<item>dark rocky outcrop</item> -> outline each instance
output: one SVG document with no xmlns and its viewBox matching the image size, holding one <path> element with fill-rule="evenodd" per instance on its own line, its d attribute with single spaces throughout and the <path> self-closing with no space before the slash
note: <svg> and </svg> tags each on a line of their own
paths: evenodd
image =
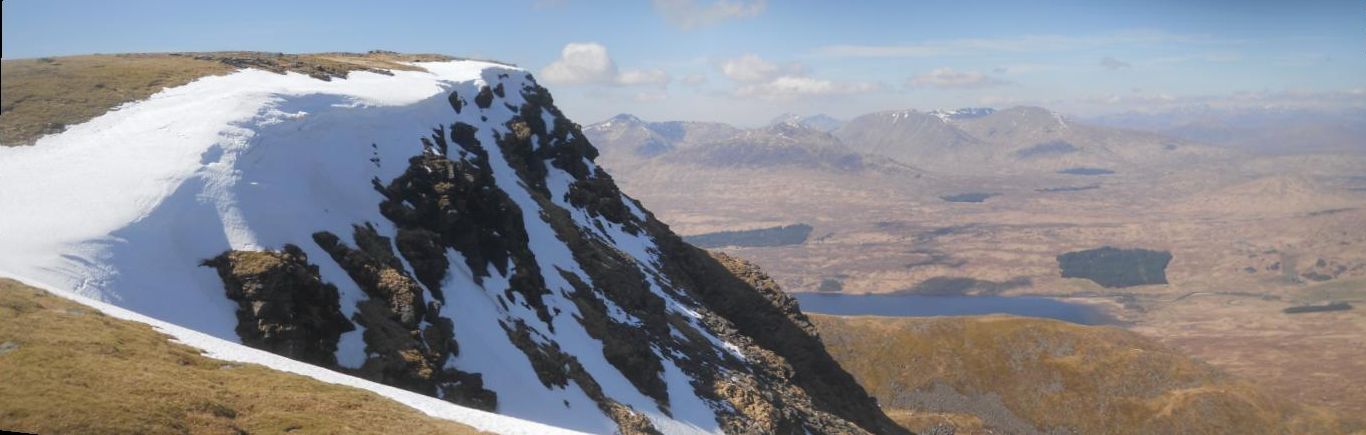
<svg viewBox="0 0 1366 435">
<path fill-rule="evenodd" d="M 656 221 L 652 221 L 660 235 L 661 254 L 673 277 L 693 290 L 701 302 L 734 325 L 734 334 L 748 337 L 758 349 L 749 349 L 765 360 L 755 366 L 766 368 L 769 385 L 791 385 L 817 412 L 807 414 L 809 429 L 817 434 L 848 431 L 841 423 L 811 417 L 824 413 L 845 420 L 873 433 L 900 433 L 905 432 L 881 412 L 875 400 L 826 352 L 814 327 L 791 298 L 770 278 L 751 263 L 723 254 L 711 254 L 687 244 Z M 752 399 L 751 392 L 725 388 L 725 383 L 717 383 L 716 388 L 739 394 L 730 396 L 739 409 L 747 409 L 743 404 Z M 783 432 L 784 423 L 777 422 L 758 428 L 765 432 Z M 801 402 L 794 400 L 782 404 L 791 408 Z M 762 411 L 762 406 L 749 406 L 751 410 Z"/>
<path fill-rule="evenodd" d="M 1107 288 L 1115 288 L 1155 284 L 1167 284 L 1165 269 L 1173 257 L 1169 252 L 1140 249 L 1120 249 L 1107 246 L 1102 248 L 1065 253 L 1057 257 L 1062 278 L 1087 278 Z"/>
<path fill-rule="evenodd" d="M 404 270 L 401 262 L 394 253 L 389 239 L 379 235 L 372 225 L 354 226 L 353 239 L 357 248 L 350 248 L 334 234 L 327 232 L 314 233 L 313 238 L 370 298 L 358 304 L 355 321 L 365 327 L 363 336 L 367 358 L 357 372 L 363 377 L 425 394 L 437 395 L 455 403 L 490 410 L 496 407 L 496 395 L 482 387 L 482 379 L 479 375 L 467 373 L 447 367 L 447 361 L 460 352 L 451 320 L 440 316 L 440 301 L 424 304 L 423 288 Z"/>
<path fill-rule="evenodd" d="M 467 266 L 478 279 L 488 276 L 490 266 L 501 274 L 512 273 L 508 297 L 515 300 L 514 294 L 522 295 L 536 310 L 543 321 L 551 318 L 540 298 L 547 292 L 538 266 L 529 249 L 521 211 L 504 192 L 497 187 L 487 163 L 487 154 L 473 136 L 473 126 L 457 123 L 451 130 L 452 141 L 473 155 L 468 159 L 452 160 L 440 155 L 430 153 L 412 158 L 404 174 L 385 186 L 375 183 L 377 189 L 385 198 L 380 205 L 381 213 L 399 227 L 400 251 L 415 267 L 415 273 L 440 295 L 439 282 L 448 264 L 444 256 L 444 247 L 454 248 L 463 255 Z"/>
<path fill-rule="evenodd" d="M 493 97 L 492 90 L 485 85 L 476 96 L 475 101 L 477 106 L 482 109 L 486 109 L 490 107 Z"/>
<path fill-rule="evenodd" d="M 287 245 L 280 251 L 228 251 L 201 264 L 216 269 L 225 286 L 228 298 L 238 303 L 236 331 L 243 344 L 314 364 L 331 367 L 336 365 L 335 353 L 340 335 L 355 328 L 340 311 L 337 287 L 321 280 L 317 266 L 310 264 L 306 254 L 295 245 Z"/>
<path fill-rule="evenodd" d="M 605 395 L 601 387 L 576 358 L 563 352 L 557 343 L 552 342 L 548 344 L 538 343 L 532 338 L 530 330 L 523 322 L 517 322 L 514 326 L 504 325 L 505 330 L 514 345 L 526 353 L 542 383 L 549 387 L 566 387 L 571 380 L 581 388 L 590 399 L 594 400 L 602 412 L 617 422 L 619 432 L 625 434 L 660 434 L 647 418 L 625 405 Z"/>
<path fill-rule="evenodd" d="M 372 300 L 378 300 L 386 302 L 394 320 L 408 328 L 415 328 L 421 319 L 425 305 L 422 289 L 407 275 L 398 259 L 393 253 L 389 239 L 379 235 L 373 227 L 368 224 L 364 226 L 355 226 L 353 238 L 358 248 L 347 247 L 334 233 L 320 232 L 313 235 L 314 241 L 336 261 Z"/>
</svg>

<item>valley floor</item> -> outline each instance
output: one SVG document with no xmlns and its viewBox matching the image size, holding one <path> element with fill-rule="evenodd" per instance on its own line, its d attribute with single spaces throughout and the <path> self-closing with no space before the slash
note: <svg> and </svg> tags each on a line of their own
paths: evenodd
<svg viewBox="0 0 1366 435">
<path fill-rule="evenodd" d="M 1366 164 L 1359 156 L 1297 156 L 1241 159 L 1230 162 L 1101 176 L 1026 174 L 979 176 L 847 174 L 786 169 L 655 171 L 614 168 L 623 187 L 683 235 L 803 223 L 814 227 L 805 244 L 773 247 L 727 247 L 720 250 L 757 262 L 790 292 L 839 289 L 845 293 L 936 292 L 1067 297 L 1102 304 L 1133 331 L 1146 335 L 1300 402 L 1332 408 L 1346 415 L 1366 415 L 1366 225 L 1366 194 L 1360 172 Z M 1165 284 L 1108 289 L 1086 279 L 1060 277 L 1057 255 L 1103 246 L 1150 249 L 1172 253 Z M 1356 310 L 1285 315 L 1285 307 L 1329 301 L 1351 301 Z M 939 197 L 969 192 L 1001 193 L 980 203 L 948 202 Z M 969 278 L 971 286 L 935 286 L 936 278 Z"/>
<path fill-rule="evenodd" d="M 1341 421 L 1334 413 L 1270 391 L 1137 333 L 1113 327 L 1083 326 L 1054 320 L 1004 316 L 938 317 L 929 318 L 845 317 L 814 315 L 814 320 L 833 355 L 871 391 L 898 422 L 919 433 L 942 433 L 950 427 L 957 433 L 1134 433 L 1299 433 L 1330 434 L 1364 430 L 1360 422 Z"/>
</svg>

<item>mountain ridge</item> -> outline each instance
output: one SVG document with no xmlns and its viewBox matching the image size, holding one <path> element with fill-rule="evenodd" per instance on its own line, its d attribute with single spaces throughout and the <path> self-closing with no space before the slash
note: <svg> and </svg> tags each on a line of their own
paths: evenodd
<svg viewBox="0 0 1366 435">
<path fill-rule="evenodd" d="M 319 330 L 335 331 L 336 369 L 455 402 L 578 430 L 626 432 L 898 432 L 869 395 L 825 353 L 817 336 L 800 324 L 800 311 L 781 292 L 735 277 L 736 269 L 685 243 L 617 187 L 594 161 L 599 152 L 526 71 L 498 64 L 458 61 L 416 63 L 425 71 L 356 72 L 328 81 L 291 72 L 280 74 L 250 68 L 172 88 L 41 139 L 32 147 L 0 149 L 0 199 L 24 208 L 0 218 L 7 227 L 25 229 L 0 235 L 12 249 L 0 258 L 5 275 L 27 276 L 217 336 L 288 353 Z M 282 300 L 298 282 L 319 290 L 301 301 Z M 102 210 L 97 219 L 73 216 L 69 210 Z M 302 306 L 324 311 L 305 316 Z"/>
</svg>

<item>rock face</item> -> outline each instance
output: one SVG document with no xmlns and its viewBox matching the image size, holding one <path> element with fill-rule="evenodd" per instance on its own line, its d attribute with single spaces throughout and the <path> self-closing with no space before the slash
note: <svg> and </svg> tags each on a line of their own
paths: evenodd
<svg viewBox="0 0 1366 435">
<path fill-rule="evenodd" d="M 1087 278 L 1107 288 L 1114 288 L 1156 284 L 1167 284 L 1165 269 L 1173 257 L 1169 252 L 1140 249 L 1120 249 L 1107 246 L 1102 248 L 1065 253 L 1057 257 L 1063 278 Z"/>
<path fill-rule="evenodd" d="M 752 265 L 727 256 L 714 256 L 687 243 L 618 189 L 612 178 L 595 163 L 597 151 L 578 126 L 557 110 L 549 93 L 523 71 L 500 67 L 484 69 L 479 79 L 431 99 L 442 103 L 446 120 L 414 133 L 406 165 L 396 177 L 369 180 L 382 220 L 353 222 L 350 234 L 318 230 L 296 243 L 311 243 L 345 274 L 329 277 L 360 289 L 353 307 L 340 306 L 336 288 L 324 282 L 299 249 L 288 245 L 282 253 L 232 251 L 205 263 L 218 269 L 228 292 L 245 307 L 237 330 L 245 343 L 271 350 L 303 346 L 304 338 L 323 337 L 307 354 L 320 364 L 335 366 L 338 335 L 355 323 L 365 344 L 361 366 L 340 368 L 374 380 L 467 405 L 549 419 L 556 413 L 583 420 L 566 422 L 586 430 L 637 433 L 719 430 L 731 433 L 902 433 L 873 400 L 826 352 L 811 323 L 773 281 Z M 238 257 L 276 259 L 280 266 L 244 272 Z M 301 300 L 272 310 L 251 309 L 257 301 Z M 282 338 L 259 331 L 302 331 Z M 590 424 L 605 417 L 611 429 Z"/>
<path fill-rule="evenodd" d="M 377 233 L 373 226 L 355 226 L 353 238 L 357 248 L 350 248 L 335 235 L 327 232 L 314 233 L 313 238 L 371 299 L 359 303 L 355 321 L 366 328 L 363 336 L 367 358 L 357 372 L 361 376 L 384 383 L 445 398 L 456 403 L 487 410 L 496 409 L 497 395 L 484 389 L 481 375 L 467 373 L 448 367 L 446 363 L 460 352 L 453 335 L 453 322 L 436 315 L 440 305 L 439 300 L 424 305 L 423 290 L 407 272 L 391 248 L 391 241 Z"/>
<path fill-rule="evenodd" d="M 353 373 L 366 378 L 411 390 L 435 395 L 440 388 L 442 397 L 459 404 L 489 410 L 496 408 L 496 395 L 482 388 L 482 377 L 443 367 L 444 362 L 460 351 L 452 338 L 451 321 L 432 317 L 426 330 L 417 327 L 422 308 L 420 288 L 399 269 L 362 251 L 348 249 L 331 233 L 320 233 L 314 236 L 351 273 L 357 274 L 365 289 L 378 297 L 360 303 L 355 318 L 348 320 L 341 312 L 337 288 L 332 284 L 321 281 L 318 270 L 297 245 L 287 245 L 280 251 L 230 251 L 204 262 L 203 266 L 214 267 L 224 282 L 228 298 L 238 302 L 238 333 L 244 344 L 321 366 L 338 369 L 336 355 L 340 334 L 356 329 L 356 324 L 364 326 L 367 358 L 364 365 Z M 373 227 L 356 227 L 357 245 L 367 246 L 385 261 L 398 261 L 391 253 L 386 253 L 388 241 L 374 233 Z"/>
<path fill-rule="evenodd" d="M 280 252 L 230 251 L 203 262 L 204 266 L 215 268 L 224 283 L 228 298 L 237 302 L 238 334 L 245 344 L 292 358 L 324 366 L 335 366 L 338 339 L 341 334 L 355 328 L 341 313 L 336 286 L 321 281 L 318 269 L 296 245 L 286 245 Z"/>
</svg>

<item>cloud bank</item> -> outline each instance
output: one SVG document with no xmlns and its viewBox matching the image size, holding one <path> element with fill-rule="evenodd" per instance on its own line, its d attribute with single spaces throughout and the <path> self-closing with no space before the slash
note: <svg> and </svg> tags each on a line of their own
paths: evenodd
<svg viewBox="0 0 1366 435">
<path fill-rule="evenodd" d="M 540 77 L 549 83 L 572 85 L 581 84 L 624 86 L 646 85 L 663 86 L 670 82 L 670 77 L 665 71 L 657 69 L 635 69 L 619 70 L 602 44 L 591 43 L 569 43 L 562 49 L 560 57 L 541 70 Z"/>
<path fill-rule="evenodd" d="M 938 68 L 929 72 L 915 76 L 908 80 L 908 85 L 912 87 L 927 87 L 941 89 L 978 89 L 1009 84 L 1006 81 L 994 78 L 978 71 L 960 71 L 949 68 Z"/>
</svg>

